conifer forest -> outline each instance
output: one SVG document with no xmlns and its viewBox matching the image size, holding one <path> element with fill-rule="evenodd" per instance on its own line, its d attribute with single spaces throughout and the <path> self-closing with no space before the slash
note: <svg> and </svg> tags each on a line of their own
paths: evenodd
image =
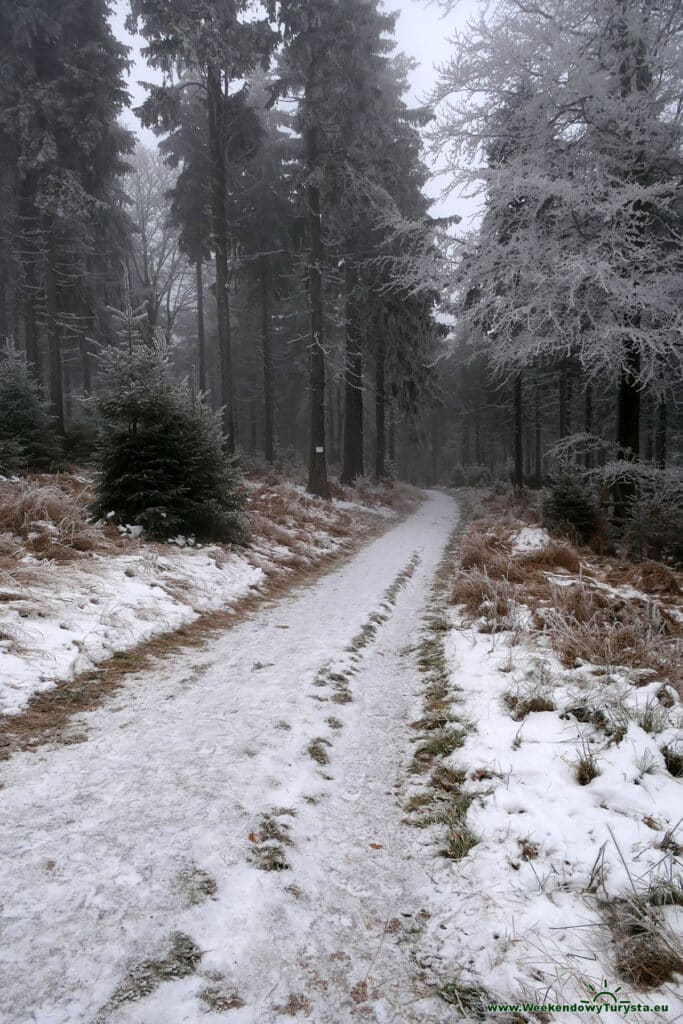
<svg viewBox="0 0 683 1024">
<path fill-rule="evenodd" d="M 6 396 L 1 433 L 4 472 L 53 460 L 55 442 L 67 460 L 91 458 L 103 419 L 97 403 L 113 380 L 106 353 L 130 344 L 158 351 L 166 375 L 218 415 L 226 451 L 260 463 L 304 463 L 311 493 L 327 496 L 328 478 L 397 477 L 428 485 L 500 480 L 537 488 L 568 465 L 617 490 L 617 516 L 623 518 L 637 479 L 648 486 L 680 457 L 681 317 L 680 66 L 678 4 L 557 3 L 546 14 L 523 7 L 512 35 L 505 5 L 486 21 L 473 10 L 419 106 L 407 102 L 411 60 L 395 48 L 396 15 L 367 0 L 254 6 L 247 3 L 133 2 L 115 24 L 143 37 L 135 79 L 150 79 L 135 112 L 147 142 L 123 124 L 132 51 L 115 36 L 110 2 L 5 2 L 2 14 L 2 232 L 0 316 Z M 11 411 L 13 360 L 21 362 L 50 423 L 42 448 L 29 451 Z M 436 167 L 445 192 L 470 194 L 476 217 L 432 216 L 425 184 Z"/>
<path fill-rule="evenodd" d="M 396 0 L 235 0 L 0 0 L 0 1022 L 11 1024 L 274 1024 L 292 1017 L 318 1024 L 433 1024 L 574 1021 L 619 1008 L 636 1024 L 683 1020 L 683 70 L 682 0 Z"/>
</svg>

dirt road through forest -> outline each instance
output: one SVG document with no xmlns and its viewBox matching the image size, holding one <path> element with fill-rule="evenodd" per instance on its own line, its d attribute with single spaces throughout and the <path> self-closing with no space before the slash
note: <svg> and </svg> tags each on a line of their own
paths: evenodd
<svg viewBox="0 0 683 1024">
<path fill-rule="evenodd" d="M 420 684 L 414 649 L 422 634 L 432 578 L 456 520 L 456 504 L 446 495 L 431 492 L 417 512 L 363 549 L 352 561 L 293 596 L 270 604 L 201 650 L 190 650 L 129 681 L 110 703 L 78 720 L 79 742 L 15 756 L 2 767 L 0 1018 L 7 1024 L 214 1024 L 261 1024 L 295 1018 L 328 1024 L 362 1021 L 430 1024 L 453 1020 L 453 1011 L 419 984 L 411 955 L 412 937 L 424 920 L 433 852 L 422 846 L 420 831 L 403 826 L 398 790 L 412 753 L 410 721 L 416 714 Z"/>
</svg>

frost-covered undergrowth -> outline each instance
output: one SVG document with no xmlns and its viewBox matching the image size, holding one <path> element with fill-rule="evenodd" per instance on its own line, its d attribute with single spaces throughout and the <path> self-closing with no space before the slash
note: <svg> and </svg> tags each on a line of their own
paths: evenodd
<svg viewBox="0 0 683 1024">
<path fill-rule="evenodd" d="M 437 909 L 425 937 L 426 963 L 444 998 L 465 1017 L 498 1020 L 506 1003 L 515 1020 L 530 1019 L 543 1007 L 564 1006 L 551 1019 L 584 1019 L 596 992 L 609 989 L 623 1006 L 669 1007 L 667 1012 L 643 1010 L 629 1013 L 629 1019 L 676 1020 L 683 1011 L 683 863 L 683 766 L 679 575 L 652 563 L 629 567 L 553 540 L 539 527 L 491 518 L 471 525 L 441 575 L 439 603 L 451 606 L 429 624 L 421 664 L 427 676 L 408 821 L 430 831 L 442 857 L 434 874 Z"/>
<path fill-rule="evenodd" d="M 43 477 L 0 482 L 0 714 L 14 714 L 24 709 L 32 696 L 154 636 L 191 622 L 201 614 L 234 605 L 274 577 L 283 582 L 372 532 L 383 519 L 392 520 L 404 503 L 415 499 L 405 489 L 361 487 L 361 494 L 344 493 L 330 505 L 305 494 L 302 486 L 286 481 L 253 479 L 247 482 L 252 539 L 249 547 L 231 549 L 229 545 L 197 545 L 182 536 L 167 544 L 150 543 L 133 530 L 89 522 L 86 510 L 91 496 L 89 482 L 80 476 Z"/>
</svg>

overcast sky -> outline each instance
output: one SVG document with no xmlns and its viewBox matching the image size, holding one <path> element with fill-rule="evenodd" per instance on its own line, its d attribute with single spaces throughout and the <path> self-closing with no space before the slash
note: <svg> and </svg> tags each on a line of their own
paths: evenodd
<svg viewBox="0 0 683 1024">
<path fill-rule="evenodd" d="M 460 0 L 454 11 L 444 17 L 436 3 L 423 3 L 418 0 L 387 1 L 386 9 L 399 11 L 396 32 L 398 48 L 416 61 L 417 65 L 411 76 L 410 102 L 425 101 L 436 81 L 438 65 L 447 58 L 451 49 L 448 39 L 455 28 L 463 27 L 467 19 L 479 5 L 476 0 Z M 112 22 L 115 35 L 132 47 L 131 57 L 134 62 L 129 79 L 129 88 L 134 106 L 144 98 L 146 92 L 137 84 L 139 80 L 155 80 L 158 76 L 148 68 L 140 54 L 140 48 L 145 42 L 139 38 L 133 38 L 125 31 L 124 22 L 128 7 L 127 0 L 117 0 Z M 476 212 L 476 204 L 471 200 L 452 195 L 443 202 L 436 202 L 432 210 L 434 214 L 460 213 L 468 224 Z M 131 111 L 126 111 L 125 122 L 150 144 L 154 144 L 154 136 L 142 128 Z M 428 184 L 428 194 L 437 199 L 444 183 L 436 178 Z"/>
</svg>

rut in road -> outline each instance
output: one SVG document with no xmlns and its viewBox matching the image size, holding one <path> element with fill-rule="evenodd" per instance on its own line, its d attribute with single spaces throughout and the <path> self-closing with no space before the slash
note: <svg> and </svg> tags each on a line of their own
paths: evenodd
<svg viewBox="0 0 683 1024">
<path fill-rule="evenodd" d="M 431 851 L 420 846 L 420 832 L 404 827 L 397 790 L 412 753 L 408 723 L 415 713 L 419 684 L 413 649 L 420 638 L 434 572 L 455 522 L 455 504 L 445 495 L 431 493 L 417 512 L 359 553 L 354 560 L 301 593 L 266 607 L 200 652 L 194 650 L 130 680 L 111 705 L 81 717 L 86 742 L 14 757 L 4 768 L 4 833 L 0 881 L 4 895 L 1 1006 L 8 1024 L 172 1024 L 223 1021 L 263 1024 L 298 1016 L 318 1022 L 446 1022 L 453 1012 L 418 983 L 410 951 L 429 904 Z"/>
</svg>

